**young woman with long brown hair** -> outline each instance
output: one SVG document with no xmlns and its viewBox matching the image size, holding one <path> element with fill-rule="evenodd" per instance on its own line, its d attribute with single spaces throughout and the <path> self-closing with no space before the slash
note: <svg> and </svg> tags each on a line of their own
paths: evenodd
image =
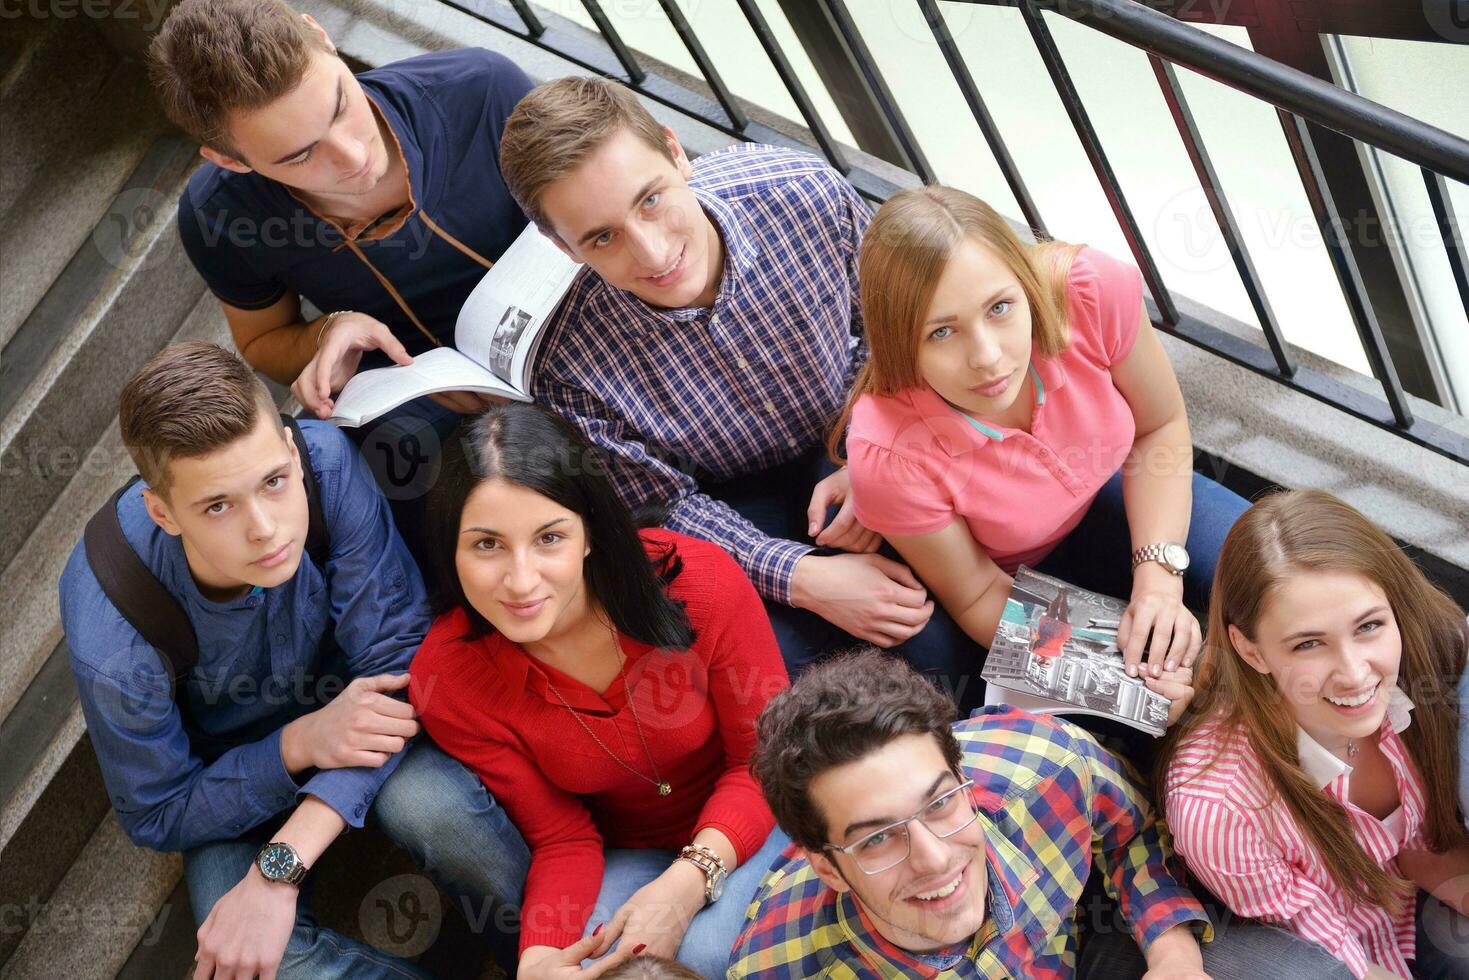
<svg viewBox="0 0 1469 980">
<path fill-rule="evenodd" d="M 1469 642 L 1463 609 L 1430 584 L 1397 545 L 1356 510 L 1322 490 L 1277 493 L 1256 503 L 1229 532 L 1219 557 L 1209 614 L 1209 649 L 1201 664 L 1196 697 L 1163 746 L 1158 783 L 1177 851 L 1197 878 L 1236 914 L 1282 925 L 1326 947 L 1360 977 L 1469 977 L 1469 948 L 1436 940 L 1468 927 L 1469 843 L 1457 801 L 1459 711 L 1453 695 Z M 1415 905 L 1451 919 L 1449 930 L 1425 929 Z"/>
<path fill-rule="evenodd" d="M 835 456 L 845 438 L 855 515 L 862 525 L 885 536 L 971 638 L 988 648 L 1019 564 L 1034 566 L 1086 587 L 1131 598 L 1118 635 L 1130 670 L 1147 654 L 1149 686 L 1183 703 L 1190 674 L 1160 675 L 1190 666 L 1202 640 L 1198 622 L 1187 607 L 1204 608 L 1218 544 L 1247 501 L 1194 472 L 1188 422 L 1177 379 L 1146 315 L 1139 272 L 1092 248 L 1059 243 L 1023 244 L 993 208 L 961 190 L 938 186 L 904 191 L 882 205 L 864 237 L 860 259 L 860 291 L 869 356 L 829 445 Z"/>
</svg>

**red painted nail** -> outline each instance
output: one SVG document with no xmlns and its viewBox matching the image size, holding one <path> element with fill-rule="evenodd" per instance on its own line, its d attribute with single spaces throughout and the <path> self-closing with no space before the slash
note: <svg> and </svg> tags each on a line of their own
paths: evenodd
<svg viewBox="0 0 1469 980">
<path fill-rule="evenodd" d="M 635 947 L 633 951 L 633 955 L 637 955 L 643 952 L 646 948 L 646 944 L 640 944 Z"/>
<path fill-rule="evenodd" d="M 592 934 L 594 936 L 599 935 L 602 930 L 605 926 L 605 923 L 598 925 L 594 930 Z"/>
</svg>

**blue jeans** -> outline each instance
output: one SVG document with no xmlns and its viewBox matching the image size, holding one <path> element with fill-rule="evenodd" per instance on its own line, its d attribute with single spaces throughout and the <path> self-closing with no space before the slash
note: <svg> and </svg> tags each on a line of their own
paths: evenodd
<svg viewBox="0 0 1469 980">
<path fill-rule="evenodd" d="M 677 960 L 705 977 L 717 978 L 725 975 L 734 943 L 745 922 L 747 910 L 767 870 L 789 843 L 789 839 L 775 826 L 761 848 L 729 875 L 721 899 L 696 913 L 690 923 L 677 954 Z M 676 852 L 658 849 L 609 849 L 597 902 L 584 934 L 609 921 L 620 907 L 639 889 L 661 875 L 677 857 Z"/>
<path fill-rule="evenodd" d="M 459 905 L 471 922 L 507 924 L 486 937 L 504 963 L 512 962 L 516 943 L 514 917 L 503 911 L 519 907 L 530 855 L 522 837 L 477 778 L 423 735 L 405 750 L 406 756 L 378 792 L 372 811 L 385 832 L 411 854 L 416 863 Z M 297 919 L 280 965 L 279 978 L 336 978 L 425 977 L 429 975 L 407 961 L 318 926 L 309 904 L 313 876 L 308 874 L 297 903 Z M 272 820 L 233 840 L 211 842 L 183 853 L 184 874 L 196 923 L 202 923 L 217 901 L 246 875 L 260 847 L 270 840 L 282 821 Z"/>
<path fill-rule="evenodd" d="M 1417 954 L 1411 968 L 1413 980 L 1466 980 L 1469 976 L 1469 918 L 1429 896 L 1420 890 L 1417 897 L 1416 938 Z"/>
<path fill-rule="evenodd" d="M 823 447 L 777 467 L 702 488 L 707 494 L 726 503 L 770 537 L 810 543 L 806 512 L 815 484 L 836 470 Z M 971 640 L 944 609 L 938 605 L 923 630 L 892 650 L 946 690 L 965 713 L 983 703 L 983 687 L 979 676 L 986 654 L 985 648 Z M 787 669 L 793 678 L 808 665 L 828 655 L 856 647 L 863 642 L 813 612 L 766 600 L 765 606 Z M 903 559 L 885 542 L 878 553 L 898 561 Z M 838 552 L 820 549 L 815 553 L 829 556 Z"/>
<path fill-rule="evenodd" d="M 1038 571 L 1064 579 L 1085 589 L 1128 600 L 1132 589 L 1131 555 L 1133 551 L 1122 491 L 1122 477 L 1119 471 L 1098 492 L 1083 519 L 1037 567 Z M 1192 474 L 1192 507 L 1186 546 L 1190 556 L 1189 568 L 1184 573 L 1184 603 L 1201 614 L 1207 610 L 1215 569 L 1225 536 L 1250 504 L 1246 499 L 1199 473 Z"/>
<path fill-rule="evenodd" d="M 1201 944 L 1204 972 L 1213 980 L 1351 980 L 1353 973 L 1323 947 L 1286 930 L 1262 924 L 1237 924 L 1216 928 L 1214 941 Z M 1104 932 L 1082 933 L 1076 975 L 1077 980 L 1137 980 L 1147 972 L 1146 962 L 1134 939 L 1126 930 L 1110 929 Z"/>
</svg>

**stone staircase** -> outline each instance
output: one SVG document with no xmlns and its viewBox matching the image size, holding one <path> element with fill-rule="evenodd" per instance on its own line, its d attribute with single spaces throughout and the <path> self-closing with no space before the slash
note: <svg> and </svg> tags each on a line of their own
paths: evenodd
<svg viewBox="0 0 1469 980">
<path fill-rule="evenodd" d="M 142 66 L 122 55 L 86 19 L 8 20 L 0 37 L 0 459 L 0 601 L 8 628 L 0 632 L 0 979 L 182 977 L 192 968 L 194 924 L 180 880 L 180 861 L 131 846 L 114 818 L 82 720 L 58 617 L 55 583 L 87 517 L 134 470 L 121 446 L 114 415 L 116 397 L 126 377 L 160 347 L 179 338 L 229 339 L 223 316 L 184 256 L 173 226 L 177 193 L 198 160 L 194 147 L 166 126 L 152 101 Z M 1461 603 L 1469 602 L 1469 493 L 1462 468 L 1168 338 L 1167 344 L 1190 400 L 1196 440 L 1228 483 L 1247 493 L 1273 483 L 1323 485 L 1349 498 L 1404 541 Z M 410 23 L 418 8 L 388 0 L 301 0 L 359 64 L 377 64 L 449 44 L 478 44 L 503 50 L 539 79 L 568 72 L 554 56 L 455 14 L 435 11 L 421 32 Z M 413 871 L 406 858 L 370 830 L 327 852 L 316 907 L 324 923 L 392 950 L 394 940 L 366 915 L 364 895 Z M 444 976 L 480 976 L 480 951 L 451 913 L 420 961 Z M 696 153 L 727 143 L 729 138 L 655 107 Z"/>
</svg>

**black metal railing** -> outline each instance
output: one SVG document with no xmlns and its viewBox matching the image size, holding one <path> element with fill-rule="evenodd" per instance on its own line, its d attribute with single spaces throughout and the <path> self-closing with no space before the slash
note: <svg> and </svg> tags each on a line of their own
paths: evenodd
<svg viewBox="0 0 1469 980">
<path fill-rule="evenodd" d="M 1309 122 L 1419 166 L 1454 281 L 1469 316 L 1469 264 L 1445 179 L 1469 183 L 1469 141 L 1217 37 L 1133 0 L 948 0 L 957 3 L 1018 8 L 1150 293 L 1149 315 L 1159 329 L 1468 466 L 1469 440 L 1444 426 L 1413 415 L 1322 169 Z M 1047 15 L 1064 17 L 1146 52 L 1195 173 L 1266 340 L 1264 347 L 1177 308 L 1046 22 Z M 1331 263 L 1381 396 L 1294 362 L 1179 81 L 1175 66 L 1185 67 L 1275 107 Z M 749 117 L 720 76 L 676 0 L 658 0 L 715 99 L 645 68 L 595 0 L 580 0 L 600 36 L 542 19 L 526 0 L 441 0 L 444 4 L 521 37 L 585 69 L 619 79 L 642 94 L 739 139 L 802 147 L 805 143 Z M 840 47 L 901 165 L 925 182 L 934 182 L 935 174 L 844 0 L 806 0 L 824 13 L 834 43 Z M 834 140 L 755 0 L 735 0 L 808 128 L 815 147 L 867 197 L 880 202 L 900 188 L 879 171 L 853 161 Z M 1037 235 L 1047 234 L 1043 218 L 955 43 L 936 0 L 911 0 L 923 17 L 1026 222 Z"/>
</svg>

